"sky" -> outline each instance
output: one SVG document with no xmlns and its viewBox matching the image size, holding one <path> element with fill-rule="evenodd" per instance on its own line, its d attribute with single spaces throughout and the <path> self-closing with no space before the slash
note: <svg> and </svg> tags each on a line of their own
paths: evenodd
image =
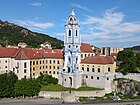
<svg viewBox="0 0 140 105">
<path fill-rule="evenodd" d="M 122 48 L 129 47 L 139 45 L 140 45 L 140 0 L 0 0 L 0 18 L 2 21 L 6 21 L 14 23 L 29 29 L 32 31 L 47 34 L 53 37 L 63 40 L 66 31 L 65 30 L 66 19 L 70 14 L 72 10 L 72 6 L 74 8 L 76 15 L 77 19 L 78 17 L 80 21 L 80 31 L 81 39 L 83 43 L 88 43 L 101 48 L 102 47 L 124 47 Z"/>
</svg>

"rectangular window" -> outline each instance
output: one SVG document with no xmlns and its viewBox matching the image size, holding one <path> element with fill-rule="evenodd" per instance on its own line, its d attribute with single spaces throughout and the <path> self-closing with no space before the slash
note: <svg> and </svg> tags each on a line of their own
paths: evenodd
<svg viewBox="0 0 140 105">
<path fill-rule="evenodd" d="M 26 69 L 24 69 L 24 73 L 26 73 Z"/>
<path fill-rule="evenodd" d="M 19 67 L 19 63 L 17 63 L 17 67 Z"/>
<path fill-rule="evenodd" d="M 83 58 L 83 54 L 81 54 L 81 58 Z"/>
<path fill-rule="evenodd" d="M 41 60 L 40 63 L 41 65 Z"/>
<path fill-rule="evenodd" d="M 82 67 L 83 72 L 84 71 L 84 67 Z"/>
<path fill-rule="evenodd" d="M 108 69 L 108 72 L 110 72 L 110 66 Z"/>
<path fill-rule="evenodd" d="M 49 74 L 51 74 L 51 71 L 49 71 Z"/>
<path fill-rule="evenodd" d="M 100 68 L 98 68 L 98 72 L 100 72 Z"/>
<path fill-rule="evenodd" d="M 17 73 L 19 73 L 19 70 L 17 70 Z"/>
<path fill-rule="evenodd" d="M 4 67 L 7 68 L 7 66 Z"/>
<path fill-rule="evenodd" d="M 33 67 L 33 72 L 35 69 L 35 67 Z"/>
<path fill-rule="evenodd" d="M 53 71 L 53 74 L 55 74 L 55 71 Z"/>
<path fill-rule="evenodd" d="M 35 76 L 35 73 L 33 73 L 33 76 Z"/>
<path fill-rule="evenodd" d="M 92 72 L 94 72 L 94 68 L 92 68 Z"/>
<path fill-rule="evenodd" d="M 97 80 L 99 80 L 99 77 L 97 77 Z"/>
<path fill-rule="evenodd" d="M 60 64 L 59 59 L 57 63 Z"/>
<path fill-rule="evenodd" d="M 55 64 L 55 60 L 53 60 L 54 65 Z"/>
<path fill-rule="evenodd" d="M 33 65 L 35 65 L 35 61 L 33 61 Z"/>
<path fill-rule="evenodd" d="M 88 73 L 89 72 L 89 68 L 87 68 Z"/>
<path fill-rule="evenodd" d="M 51 65 L 51 61 L 50 59 L 50 63 Z"/>
<path fill-rule="evenodd" d="M 7 60 L 5 60 L 5 63 L 7 63 Z"/>
<path fill-rule="evenodd" d="M 24 68 L 27 68 L 27 65 L 25 61 L 24 66 Z"/>
<path fill-rule="evenodd" d="M 37 66 L 38 65 L 38 61 L 36 61 Z"/>
</svg>

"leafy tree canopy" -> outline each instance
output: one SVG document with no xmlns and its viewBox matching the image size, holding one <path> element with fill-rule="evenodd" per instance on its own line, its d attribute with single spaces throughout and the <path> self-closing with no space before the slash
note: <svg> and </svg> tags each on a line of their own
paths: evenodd
<svg viewBox="0 0 140 105">
<path fill-rule="evenodd" d="M 44 85 L 53 84 L 57 84 L 58 83 L 58 79 L 53 77 L 50 75 L 44 74 L 46 75 L 41 74 L 37 79 L 40 83 L 40 84 Z"/>
<path fill-rule="evenodd" d="M 18 77 L 12 72 L 8 72 L 10 73 L 1 74 L 0 77 L 0 97 L 13 97 L 14 96 L 14 92 L 15 84 L 18 79 Z"/>
<path fill-rule="evenodd" d="M 140 69 L 136 69 L 139 67 L 139 54 L 135 54 L 132 50 L 128 49 L 130 50 L 124 50 L 119 52 L 117 56 L 117 60 L 122 62 L 120 64 L 118 70 L 118 71 L 122 72 L 124 74 L 130 73 L 134 73 L 139 72 L 138 70 Z"/>
</svg>

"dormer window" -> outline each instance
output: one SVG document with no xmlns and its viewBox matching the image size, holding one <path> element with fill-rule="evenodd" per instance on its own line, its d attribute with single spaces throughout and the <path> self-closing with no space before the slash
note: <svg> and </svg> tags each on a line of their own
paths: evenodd
<svg viewBox="0 0 140 105">
<path fill-rule="evenodd" d="M 69 30 L 69 36 L 71 36 L 71 30 Z"/>
</svg>

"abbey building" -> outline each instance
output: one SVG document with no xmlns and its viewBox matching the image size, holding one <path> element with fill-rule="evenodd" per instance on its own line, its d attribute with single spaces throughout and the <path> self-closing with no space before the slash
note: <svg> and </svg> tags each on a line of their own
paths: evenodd
<svg viewBox="0 0 140 105">
<path fill-rule="evenodd" d="M 111 83 L 113 79 L 115 72 L 116 64 L 113 58 L 114 57 L 106 56 L 95 56 L 95 54 L 93 55 L 84 57 L 85 58 L 81 60 L 81 56 L 82 53 L 80 48 L 81 46 L 81 37 L 79 31 L 80 29 L 79 22 L 76 17 L 74 10 L 73 9 L 70 15 L 67 20 L 65 27 L 66 28 L 66 32 L 64 40 L 64 66 L 59 71 L 58 80 L 59 78 L 59 84 L 60 84 L 66 87 L 77 88 L 81 87 L 82 86 L 87 86 L 101 88 L 106 90 L 106 92 L 111 92 Z M 86 49 L 86 48 L 87 47 L 83 48 Z M 82 56 L 83 58 L 83 54 Z"/>
<path fill-rule="evenodd" d="M 105 89 L 107 93 L 112 91 L 111 84 L 113 80 L 115 72 L 116 66 L 115 58 L 114 56 L 106 55 L 102 55 L 98 52 L 94 52 L 91 45 L 87 43 L 81 43 L 80 28 L 79 21 L 76 17 L 76 15 L 73 8 L 71 13 L 66 22 L 65 29 L 66 29 L 66 33 L 64 37 L 64 49 L 52 49 L 51 47 L 51 43 L 47 42 L 41 44 L 41 48 L 26 48 L 25 46 L 21 48 L 0 48 L 0 74 L 5 73 L 11 71 L 15 73 L 18 77 L 18 79 L 27 78 L 37 78 L 41 73 L 44 74 L 52 75 L 53 77 L 58 78 L 60 84 L 66 87 L 77 88 L 83 86 L 87 86 Z"/>
</svg>

